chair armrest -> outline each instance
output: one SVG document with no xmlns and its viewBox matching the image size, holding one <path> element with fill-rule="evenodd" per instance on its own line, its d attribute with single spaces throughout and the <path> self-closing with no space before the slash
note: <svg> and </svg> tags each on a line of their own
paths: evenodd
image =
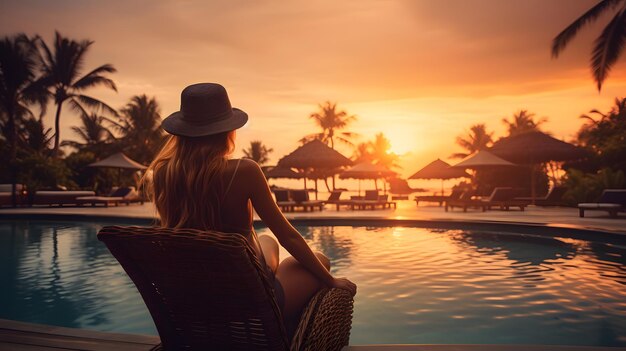
<svg viewBox="0 0 626 351">
<path fill-rule="evenodd" d="M 304 310 L 291 344 L 291 351 L 340 350 L 349 343 L 349 339 L 352 321 L 353 305 L 354 301 L 349 292 L 345 290 L 333 288 L 334 289 L 323 289 L 314 296 Z"/>
</svg>

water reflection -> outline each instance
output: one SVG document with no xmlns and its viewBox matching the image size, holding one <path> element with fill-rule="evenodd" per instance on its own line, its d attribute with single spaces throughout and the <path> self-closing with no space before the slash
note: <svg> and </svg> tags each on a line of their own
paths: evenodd
<svg viewBox="0 0 626 351">
<path fill-rule="evenodd" d="M 349 277 L 360 286 L 356 299 L 351 344 L 399 343 L 477 343 L 517 343 L 626 346 L 626 250 L 622 247 L 571 239 L 498 234 L 489 232 L 398 227 L 323 227 L 297 227 L 314 250 L 322 251 L 332 260 L 335 274 Z M 0 289 L 0 318 L 4 318 L 102 330 L 139 333 L 155 333 L 151 319 L 138 293 L 119 265 L 95 235 L 101 223 L 19 222 L 0 222 L 0 285 L 10 289 Z M 267 229 L 260 229 L 258 234 L 267 233 Z"/>
<path fill-rule="evenodd" d="M 75 225 L 70 223 L 48 222 L 18 222 L 10 223 L 0 222 L 0 246 L 6 255 L 2 255 L 1 283 L 10 289 L 0 289 L 0 296 L 5 303 L 0 304 L 0 317 L 39 323 L 81 328 L 95 328 L 101 330 L 128 330 L 118 323 L 118 317 L 126 311 L 132 316 L 139 316 L 141 328 L 137 332 L 145 332 L 154 328 L 145 308 L 139 299 L 131 302 L 129 310 L 123 310 L 124 304 L 117 304 L 120 299 L 139 298 L 137 293 L 121 268 L 108 252 L 105 246 L 98 241 L 95 235 L 102 225 L 88 224 Z"/>
<path fill-rule="evenodd" d="M 542 264 L 558 264 L 563 259 L 568 260 L 573 258 L 576 254 L 577 249 L 575 245 L 553 238 L 528 235 L 508 235 L 496 233 L 471 231 L 473 232 L 459 232 L 451 237 L 463 246 L 472 248 L 481 254 L 492 255 L 504 254 L 508 259 L 514 261 L 514 267 L 526 264 L 538 266 Z"/>
</svg>

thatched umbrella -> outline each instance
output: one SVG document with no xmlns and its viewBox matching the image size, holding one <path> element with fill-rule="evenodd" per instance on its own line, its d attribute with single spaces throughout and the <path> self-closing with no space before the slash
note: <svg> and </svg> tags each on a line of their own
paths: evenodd
<svg viewBox="0 0 626 351">
<path fill-rule="evenodd" d="M 462 169 L 474 169 L 474 170 L 491 168 L 516 166 L 516 165 L 493 154 L 487 151 L 482 150 L 468 156 L 455 165 L 451 166 L 451 168 Z"/>
<path fill-rule="evenodd" d="M 353 164 L 351 160 L 322 142 L 316 139 L 301 146 L 289 154 L 280 159 L 278 163 L 278 166 L 290 168 L 305 169 L 331 169 L 345 166 L 349 166 Z"/>
<path fill-rule="evenodd" d="M 121 178 L 121 170 L 124 169 L 143 170 L 147 169 L 147 167 L 131 159 L 124 154 L 120 152 L 103 159 L 87 166 L 90 167 L 113 168 L 118 168 L 118 185 Z"/>
<path fill-rule="evenodd" d="M 544 133 L 538 131 L 534 131 L 500 139 L 488 150 L 498 156 L 512 162 L 519 164 L 531 165 L 553 161 L 567 161 L 580 159 L 588 156 L 585 150 L 572 144 L 557 139 Z"/>
<path fill-rule="evenodd" d="M 268 170 L 265 173 L 265 175 L 268 179 L 273 178 L 300 179 L 304 177 L 304 175 L 303 174 L 296 172 L 289 168 L 282 167 L 276 166 L 277 167 L 272 167 Z"/>
<path fill-rule="evenodd" d="M 442 197 L 444 194 L 444 181 L 448 179 L 462 178 L 463 177 L 472 178 L 464 169 L 451 168 L 449 164 L 439 159 L 437 159 L 430 163 L 412 175 L 409 179 L 441 179 L 441 183 Z"/>
<path fill-rule="evenodd" d="M 537 164 L 553 161 L 570 161 L 584 158 L 588 155 L 585 150 L 572 144 L 557 139 L 540 131 L 533 131 L 500 139 L 488 150 L 500 157 L 515 163 L 531 166 L 531 195 L 534 204 L 535 192 L 535 168 Z"/>
<path fill-rule="evenodd" d="M 289 154 L 280 159 L 278 163 L 280 167 L 301 169 L 306 175 L 313 170 L 317 172 L 334 172 L 341 167 L 353 165 L 352 161 L 335 150 L 318 140 L 313 140 L 301 146 Z M 316 199 L 317 197 L 317 180 L 316 182 Z"/>
<path fill-rule="evenodd" d="M 339 178 L 344 179 L 359 179 L 359 196 L 360 194 L 360 179 L 373 179 L 375 182 L 376 191 L 378 189 L 376 180 L 396 175 L 396 172 L 392 171 L 385 167 L 377 164 L 373 164 L 369 162 L 362 162 L 350 168 L 339 174 Z M 386 194 L 386 183 L 384 183 L 384 191 Z"/>
</svg>

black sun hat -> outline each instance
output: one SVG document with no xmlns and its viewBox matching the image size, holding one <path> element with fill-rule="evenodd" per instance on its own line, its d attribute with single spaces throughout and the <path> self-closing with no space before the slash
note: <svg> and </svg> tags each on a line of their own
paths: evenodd
<svg viewBox="0 0 626 351">
<path fill-rule="evenodd" d="M 232 107 L 229 98 L 225 89 L 222 85 L 214 83 L 200 83 L 188 86 L 181 92 L 181 106 L 180 111 L 175 112 L 163 120 L 161 126 L 168 133 L 179 136 L 196 137 L 211 135 L 229 131 L 240 128 L 247 123 L 248 116 L 244 111 Z"/>
</svg>

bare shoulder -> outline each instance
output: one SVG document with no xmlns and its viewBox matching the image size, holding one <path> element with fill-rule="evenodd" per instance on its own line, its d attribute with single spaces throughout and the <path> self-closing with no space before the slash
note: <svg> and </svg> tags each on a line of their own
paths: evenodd
<svg viewBox="0 0 626 351">
<path fill-rule="evenodd" d="M 259 165 L 253 160 L 245 158 L 243 158 L 238 160 L 237 159 L 229 161 L 234 164 L 239 163 L 239 172 L 241 172 L 249 176 L 262 174 L 262 171 Z"/>
</svg>

